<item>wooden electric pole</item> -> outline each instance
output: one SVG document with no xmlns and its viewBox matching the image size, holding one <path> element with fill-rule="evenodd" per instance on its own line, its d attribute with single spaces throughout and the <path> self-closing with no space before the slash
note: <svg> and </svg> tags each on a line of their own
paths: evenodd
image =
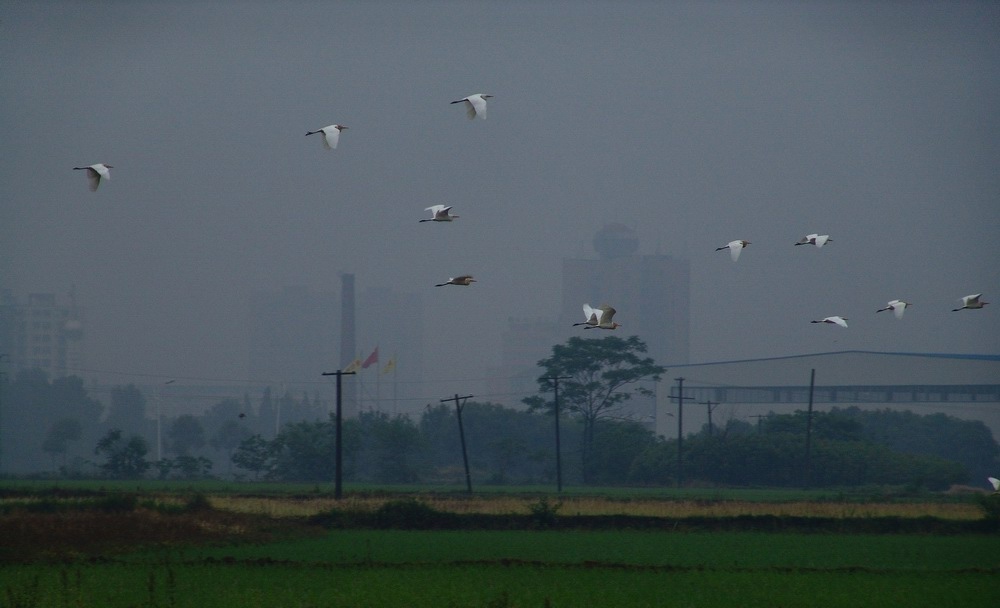
<svg viewBox="0 0 1000 608">
<path fill-rule="evenodd" d="M 669 399 L 677 400 L 678 406 L 678 413 L 677 417 L 678 425 L 677 466 L 677 487 L 681 488 L 683 479 L 682 472 L 683 428 L 682 423 L 683 401 L 686 399 L 693 399 L 693 397 L 683 397 L 683 387 L 684 377 L 674 379 L 678 382 L 678 396 L 670 395 Z"/>
<path fill-rule="evenodd" d="M 811 369 L 808 403 L 806 426 L 805 461 L 804 482 L 804 486 L 808 488 L 811 483 L 811 430 L 813 414 L 813 405 L 815 374 L 815 368 Z"/>
<path fill-rule="evenodd" d="M 334 372 L 322 373 L 323 376 L 336 376 L 336 402 L 335 425 L 335 440 L 336 444 L 335 455 L 335 499 L 342 499 L 342 481 L 343 465 L 342 442 L 342 376 L 347 375 L 353 375 L 357 372 L 345 372 L 340 369 Z"/>
<path fill-rule="evenodd" d="M 464 434 L 464 430 L 462 418 L 462 410 L 464 409 L 465 401 L 474 395 L 469 395 L 461 397 L 456 393 L 454 397 L 443 399 L 439 402 L 454 401 L 455 405 L 459 428 L 463 460 L 467 487 L 467 492 L 472 495 L 472 488 L 470 471 Z"/>
<path fill-rule="evenodd" d="M 707 405 L 707 413 L 708 427 L 707 431 L 709 437 L 713 436 L 713 432 L 712 413 L 715 408 L 713 406 L 719 405 L 719 402 L 715 402 L 708 400 L 704 402 L 699 402 L 700 405 Z"/>
<path fill-rule="evenodd" d="M 559 380 L 564 379 L 571 379 L 571 376 L 554 376 L 552 377 L 543 377 L 542 380 L 552 381 L 554 385 L 554 404 L 555 436 L 556 467 L 557 479 L 557 492 L 562 493 L 561 456 L 560 421 L 559 394 Z"/>
</svg>

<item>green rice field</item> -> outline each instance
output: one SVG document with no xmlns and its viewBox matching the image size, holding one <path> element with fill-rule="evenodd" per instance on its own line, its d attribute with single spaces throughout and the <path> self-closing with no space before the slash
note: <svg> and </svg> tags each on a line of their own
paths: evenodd
<svg viewBox="0 0 1000 608">
<path fill-rule="evenodd" d="M 23 489 L 8 493 L 0 519 L 0 608 L 253 607 L 602 607 L 606 606 L 751 607 L 935 607 L 1000 606 L 1000 535 L 995 527 L 962 526 L 975 514 L 975 507 L 953 514 L 940 506 L 963 504 L 951 498 L 908 503 L 896 518 L 954 519 L 958 533 L 840 533 L 827 531 L 654 528 L 588 529 L 327 529 L 301 515 L 329 509 L 329 496 L 269 491 L 267 509 L 260 508 L 261 493 L 204 495 L 198 509 L 186 507 L 184 493 L 141 494 L 133 507 L 118 494 L 92 496 L 64 488 L 68 496 L 46 490 L 35 496 Z M 633 501 L 615 492 L 607 496 L 565 497 L 564 509 L 648 513 L 719 509 L 717 504 L 687 495 L 670 498 L 639 494 Z M 774 501 L 752 500 L 746 494 L 729 497 L 720 517 L 790 508 L 839 512 L 844 520 L 880 517 L 846 500 L 842 509 L 834 499 L 799 494 Z M 436 494 L 427 500 L 437 508 L 492 513 L 523 509 L 538 497 L 487 494 L 468 498 Z M 414 494 L 374 496 L 361 492 L 344 499 L 353 509 L 373 509 L 378 501 L 413 499 Z"/>
<path fill-rule="evenodd" d="M 999 600 L 1000 551 L 994 535 L 925 536 L 921 535 L 854 535 L 762 533 L 578 532 L 528 531 L 447 531 L 352 530 L 327 532 L 319 537 L 263 544 L 150 550 L 107 558 L 3 567 L 1 587 L 5 606 L 203 606 L 333 606 L 872 606 L 995 606 Z"/>
</svg>

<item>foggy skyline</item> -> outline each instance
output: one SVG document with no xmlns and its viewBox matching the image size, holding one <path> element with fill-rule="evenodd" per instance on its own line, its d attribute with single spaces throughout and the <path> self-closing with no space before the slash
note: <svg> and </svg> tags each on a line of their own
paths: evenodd
<svg viewBox="0 0 1000 608">
<path fill-rule="evenodd" d="M 846 350 L 996 354 L 1000 349 L 1000 266 L 993 243 L 1000 220 L 1000 37 L 1000 7 L 992 3 L 391 3 L 229 3 L 4 2 L 0 28 L 0 130 L 7 145 L 0 216 L 0 287 L 21 298 L 32 292 L 66 293 L 75 284 L 78 303 L 87 309 L 86 366 L 123 385 L 138 375 L 246 380 L 253 294 L 293 286 L 339 293 L 339 273 L 355 273 L 359 290 L 385 288 L 422 296 L 424 394 L 483 393 L 483 380 L 499 362 L 507 318 L 557 319 L 562 259 L 595 257 L 590 240 L 606 223 L 619 222 L 638 231 L 640 254 L 661 253 L 691 261 L 690 362 L 703 362 Z M 471 121 L 451 101 L 478 92 L 491 94 L 488 119 Z M 75 165 L 114 164 L 110 179 L 93 194 Z M 334 151 L 303 134 L 333 123 L 348 125 Z M 450 224 L 421 223 L 427 206 L 442 203 L 462 217 Z M 993 307 L 952 313 L 962 295 L 981 292 Z M 896 297 L 914 304 L 901 321 L 874 311 Z M 751 241 L 737 263 L 714 249 L 736 238 Z M 469 288 L 433 288 L 434 284 L 467 272 L 479 281 Z M 812 231 L 834 237 L 824 249 L 792 245 Z M 832 314 L 850 318 L 848 330 L 808 323 Z M 628 329 L 628 302 L 613 302 L 622 323 Z M 359 349 L 372 349 L 381 337 L 358 335 Z M 317 361 L 316 376 L 337 363 Z"/>
</svg>

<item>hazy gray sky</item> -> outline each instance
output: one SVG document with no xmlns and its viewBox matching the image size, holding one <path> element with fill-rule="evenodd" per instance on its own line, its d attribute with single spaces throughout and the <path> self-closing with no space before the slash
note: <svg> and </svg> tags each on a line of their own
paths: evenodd
<svg viewBox="0 0 1000 608">
<path fill-rule="evenodd" d="M 0 2 L 0 134 L 6 150 L 0 169 L 0 285 L 20 296 L 39 291 L 65 293 L 73 283 L 88 314 L 88 368 L 129 373 L 242 380 L 246 377 L 249 299 L 253 293 L 293 285 L 337 291 L 341 272 L 356 272 L 358 289 L 379 285 L 423 295 L 427 381 L 443 381 L 427 392 L 451 392 L 446 383 L 483 377 L 498 360 L 507 317 L 555 318 L 559 314 L 561 259 L 592 256 L 591 237 L 603 224 L 617 220 L 638 230 L 642 253 L 661 252 L 691 260 L 691 362 L 853 349 L 996 354 L 1000 349 L 1000 170 L 1000 5 L 990 2 L 526 2 L 73 2 Z M 467 121 L 462 108 L 447 103 L 478 91 L 492 94 L 488 121 Z M 98 162 L 113 164 L 112 179 L 93 194 L 73 167 Z M 449 203 L 462 218 L 450 225 L 418 224 L 427 205 Z M 349 125 L 334 152 L 303 133 L 333 123 Z M 915 303 L 901 322 L 874 311 L 896 297 Z M 980 292 L 996 306 L 952 314 L 962 295 Z M 836 241 L 822 250 L 791 246 L 801 235 L 828 232 Z M 736 238 L 753 241 L 736 265 L 715 248 Z M 431 285 L 466 271 L 480 281 L 466 290 Z M 851 318 L 848 330 L 808 323 L 830 314 Z"/>
</svg>

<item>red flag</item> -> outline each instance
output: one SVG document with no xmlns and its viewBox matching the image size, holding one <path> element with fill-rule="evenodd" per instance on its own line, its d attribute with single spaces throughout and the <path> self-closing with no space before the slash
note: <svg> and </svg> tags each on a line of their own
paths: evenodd
<svg viewBox="0 0 1000 608">
<path fill-rule="evenodd" d="M 361 365 L 362 369 L 365 369 L 379 361 L 378 354 L 378 346 L 373 350 L 373 351 L 365 360 Z"/>
</svg>

